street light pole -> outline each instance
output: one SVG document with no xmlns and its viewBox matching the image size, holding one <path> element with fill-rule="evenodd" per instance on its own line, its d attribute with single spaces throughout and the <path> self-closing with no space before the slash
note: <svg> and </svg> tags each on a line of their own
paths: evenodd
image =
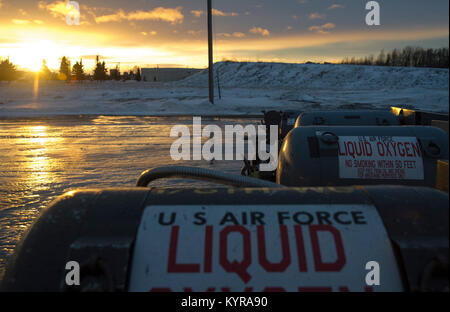
<svg viewBox="0 0 450 312">
<path fill-rule="evenodd" d="M 214 104 L 214 92 L 213 59 L 213 50 L 212 31 L 213 33 L 212 26 L 212 0 L 208 0 L 208 12 L 207 16 L 208 20 L 208 48 L 209 70 L 209 100 L 211 104 Z"/>
</svg>

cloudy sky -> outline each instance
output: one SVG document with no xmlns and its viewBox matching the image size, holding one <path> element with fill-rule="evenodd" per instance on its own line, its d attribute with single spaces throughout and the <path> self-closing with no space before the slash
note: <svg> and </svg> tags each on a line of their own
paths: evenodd
<svg viewBox="0 0 450 312">
<path fill-rule="evenodd" d="M 179 66 L 206 67 L 207 60 L 206 0 L 78 0 L 80 7 L 80 25 L 68 25 L 65 18 L 68 13 L 67 1 L 43 0 L 0 0 L 0 57 L 8 57 L 23 69 L 38 70 L 44 57 L 51 68 L 57 68 L 60 57 L 66 54 L 73 62 L 81 56 L 87 67 L 91 67 L 95 55 L 101 55 L 110 67 L 119 62 L 123 70 L 136 65 L 144 67 L 175 65 Z M 367 26 L 365 22 L 367 0 L 213 0 L 214 14 L 214 33 L 215 61 L 226 59 L 235 60 L 292 62 L 317 61 L 337 61 L 346 56 L 364 56 L 377 53 L 382 49 L 388 50 L 409 45 L 436 48 L 449 46 L 449 0 L 380 0 L 381 26 Z"/>
</svg>

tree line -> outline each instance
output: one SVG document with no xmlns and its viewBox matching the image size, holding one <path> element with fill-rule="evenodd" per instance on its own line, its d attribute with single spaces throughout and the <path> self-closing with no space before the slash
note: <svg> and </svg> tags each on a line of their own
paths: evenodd
<svg viewBox="0 0 450 312">
<path fill-rule="evenodd" d="M 96 64 L 92 74 L 87 74 L 84 69 L 83 60 L 77 61 L 72 67 L 70 60 L 64 56 L 61 59 L 60 67 L 58 72 L 54 72 L 49 69 L 45 58 L 43 61 L 41 70 L 38 73 L 40 79 L 45 80 L 77 81 L 90 80 L 100 81 L 111 80 L 128 80 L 145 81 L 146 79 L 141 77 L 141 70 L 139 67 L 135 66 L 133 70 L 121 74 L 119 65 L 117 65 L 112 69 L 108 69 L 105 62 L 100 60 L 99 56 L 96 57 Z M 19 72 L 14 64 L 8 58 L 0 61 L 0 81 L 12 81 L 20 78 Z"/>
<path fill-rule="evenodd" d="M 11 81 L 17 79 L 17 76 L 18 78 L 16 66 L 7 58 L 8 59 L 0 60 L 0 81 Z"/>
<path fill-rule="evenodd" d="M 392 66 L 411 67 L 449 68 L 449 48 L 431 49 L 426 49 L 419 47 L 411 47 L 409 46 L 402 49 L 395 49 L 386 53 L 382 49 L 377 57 L 371 56 L 360 58 L 352 58 L 350 59 L 347 57 L 342 60 L 341 64 L 359 65 Z"/>
</svg>

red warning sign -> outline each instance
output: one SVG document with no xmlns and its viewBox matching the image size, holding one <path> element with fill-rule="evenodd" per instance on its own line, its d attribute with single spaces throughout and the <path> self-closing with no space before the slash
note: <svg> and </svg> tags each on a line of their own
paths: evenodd
<svg viewBox="0 0 450 312">
<path fill-rule="evenodd" d="M 339 139 L 338 155 L 339 159 L 339 174 L 341 179 L 383 179 L 390 180 L 423 180 L 424 176 L 422 152 L 417 138 L 413 137 L 390 137 L 368 136 L 341 136 Z"/>
</svg>

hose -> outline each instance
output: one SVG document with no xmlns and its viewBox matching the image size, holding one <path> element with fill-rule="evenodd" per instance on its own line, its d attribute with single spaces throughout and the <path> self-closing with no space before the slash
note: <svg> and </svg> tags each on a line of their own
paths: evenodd
<svg viewBox="0 0 450 312">
<path fill-rule="evenodd" d="M 212 182 L 237 187 L 259 187 L 280 188 L 284 186 L 272 182 L 244 176 L 235 175 L 219 171 L 202 168 L 181 166 L 169 166 L 165 167 L 160 167 L 147 170 L 141 174 L 137 182 L 137 187 L 147 187 L 152 181 L 163 178 L 170 178 L 174 177 L 181 178 L 186 178 Z"/>
</svg>

